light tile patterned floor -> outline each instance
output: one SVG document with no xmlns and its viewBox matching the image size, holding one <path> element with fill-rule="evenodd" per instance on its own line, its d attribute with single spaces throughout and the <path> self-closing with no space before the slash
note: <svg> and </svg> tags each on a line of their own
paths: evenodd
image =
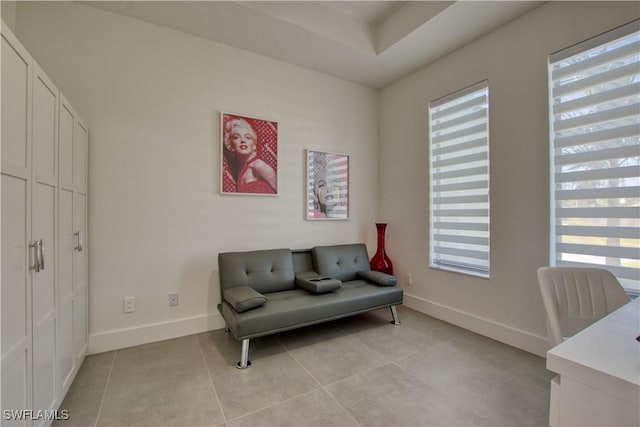
<svg viewBox="0 0 640 427">
<path fill-rule="evenodd" d="M 391 326 L 389 310 L 383 310 L 250 341 L 252 368 L 244 370 L 235 369 L 241 346 L 231 335 L 220 330 L 89 356 L 81 368 L 61 408 L 69 410 L 70 420 L 55 425 L 64 426 L 251 426 L 547 426 L 551 372 L 546 371 L 544 359 L 402 307 L 398 310 L 403 325 Z"/>
</svg>

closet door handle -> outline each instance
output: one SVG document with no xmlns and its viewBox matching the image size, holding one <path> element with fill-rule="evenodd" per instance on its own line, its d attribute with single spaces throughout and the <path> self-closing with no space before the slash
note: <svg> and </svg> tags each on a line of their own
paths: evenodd
<svg viewBox="0 0 640 427">
<path fill-rule="evenodd" d="M 39 246 L 39 242 L 37 241 L 33 241 L 35 242 L 29 244 L 29 249 L 33 248 L 34 250 L 34 254 L 35 260 L 34 265 L 33 267 L 29 267 L 30 270 L 34 270 L 36 272 L 40 272 L 41 262 L 40 257 Z"/>
<path fill-rule="evenodd" d="M 45 269 L 44 250 L 44 242 L 43 240 L 39 240 L 38 243 L 38 248 L 40 260 L 40 270 L 44 270 Z"/>
<path fill-rule="evenodd" d="M 80 230 L 77 232 L 73 234 L 77 237 L 77 245 L 74 249 L 80 252 L 83 250 L 83 246 L 82 231 Z"/>
</svg>

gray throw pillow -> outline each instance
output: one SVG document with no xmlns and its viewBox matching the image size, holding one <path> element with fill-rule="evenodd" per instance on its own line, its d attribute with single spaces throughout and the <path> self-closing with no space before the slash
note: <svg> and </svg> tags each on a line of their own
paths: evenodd
<svg viewBox="0 0 640 427">
<path fill-rule="evenodd" d="M 384 273 L 376 271 L 360 271 L 356 275 L 381 286 L 395 286 L 397 283 L 397 277 Z"/>
<path fill-rule="evenodd" d="M 267 299 L 265 296 L 259 293 L 249 286 L 238 286 L 224 290 L 224 299 L 233 307 L 235 311 L 240 313 L 252 309 L 259 307 L 266 303 Z"/>
</svg>

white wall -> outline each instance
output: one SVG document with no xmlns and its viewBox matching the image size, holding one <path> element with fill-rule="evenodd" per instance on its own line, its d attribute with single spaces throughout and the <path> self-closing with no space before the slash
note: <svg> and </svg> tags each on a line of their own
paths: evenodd
<svg viewBox="0 0 640 427">
<path fill-rule="evenodd" d="M 536 278 L 536 268 L 548 264 L 549 219 L 547 59 L 549 54 L 632 20 L 640 15 L 637 2 L 549 2 L 518 19 L 460 49 L 437 62 L 383 89 L 380 96 L 381 142 L 381 187 L 381 214 L 390 222 L 389 249 L 401 278 L 406 271 L 413 274 L 413 285 L 405 288 L 405 304 L 543 356 L 547 348 L 544 313 Z M 429 102 L 484 79 L 489 81 L 490 123 L 491 278 L 487 280 L 428 268 L 428 129 L 427 114 Z"/>
<path fill-rule="evenodd" d="M 90 125 L 89 241 L 90 253 L 90 353 L 223 326 L 215 305 L 220 301 L 216 259 L 219 252 L 280 247 L 307 248 L 315 245 L 366 241 L 371 252 L 375 249 L 374 224 L 378 210 L 378 92 L 345 81 L 212 42 L 75 3 L 20 3 L 17 8 L 17 36 Z M 219 196 L 219 111 L 271 118 L 279 121 L 279 197 Z M 304 221 L 304 161 L 306 148 L 342 152 L 351 155 L 351 219 L 347 221 Z M 138 309 L 132 314 L 122 314 L 124 296 L 136 296 Z M 180 292 L 180 306 L 168 308 L 168 292 Z"/>
<path fill-rule="evenodd" d="M 8 1 L 4 0 L 0 2 L 0 16 L 5 23 L 7 24 L 11 31 L 15 33 L 16 21 L 16 1 Z"/>
<path fill-rule="evenodd" d="M 549 54 L 640 16 L 636 2 L 550 2 L 377 93 L 341 80 L 218 44 L 74 3 L 18 3 L 16 20 L 17 36 L 90 124 L 90 327 L 92 352 L 155 340 L 223 326 L 214 305 L 219 301 L 216 262 L 218 252 L 283 246 L 295 248 L 363 240 L 374 250 L 374 220 L 388 220 L 387 243 L 399 277 L 412 272 L 414 285 L 405 288 L 405 304 L 541 355 L 546 349 L 544 314 L 535 277 L 536 268 L 548 263 L 548 138 L 546 61 Z M 488 280 L 430 269 L 428 265 L 428 205 L 427 110 L 429 101 L 486 78 L 490 80 L 492 277 Z M 218 191 L 218 114 L 221 110 L 278 119 L 280 127 L 280 195 L 276 198 L 219 196 Z M 303 210 L 304 148 L 339 151 L 351 154 L 352 219 L 344 222 L 305 222 Z M 137 313 L 122 314 L 122 297 L 137 296 Z M 180 306 L 168 308 L 167 293 L 180 291 Z"/>
</svg>

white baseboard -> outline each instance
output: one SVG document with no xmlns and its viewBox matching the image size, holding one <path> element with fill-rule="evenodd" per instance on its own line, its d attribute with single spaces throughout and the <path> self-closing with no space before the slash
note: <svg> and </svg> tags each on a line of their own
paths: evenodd
<svg viewBox="0 0 640 427">
<path fill-rule="evenodd" d="M 87 354 L 94 354 L 193 334 L 223 328 L 224 320 L 218 312 L 204 315 L 122 329 L 91 334 L 89 338 L 89 346 Z M 539 336 L 487 319 L 450 307 L 409 294 L 405 290 L 403 305 L 415 310 L 531 353 L 544 357 L 549 347 L 546 337 Z"/>
<path fill-rule="evenodd" d="M 403 305 L 415 310 L 471 331 L 504 343 L 528 352 L 542 357 L 546 357 L 546 352 L 550 348 L 546 337 L 538 336 L 489 319 L 484 318 L 450 307 L 409 294 L 405 291 Z"/>
<path fill-rule="evenodd" d="M 198 316 L 150 324 L 129 328 L 96 333 L 89 336 L 89 345 L 88 354 L 93 354 L 164 340 L 222 328 L 224 327 L 224 321 L 222 317 L 219 313 L 209 313 L 209 314 Z"/>
</svg>

